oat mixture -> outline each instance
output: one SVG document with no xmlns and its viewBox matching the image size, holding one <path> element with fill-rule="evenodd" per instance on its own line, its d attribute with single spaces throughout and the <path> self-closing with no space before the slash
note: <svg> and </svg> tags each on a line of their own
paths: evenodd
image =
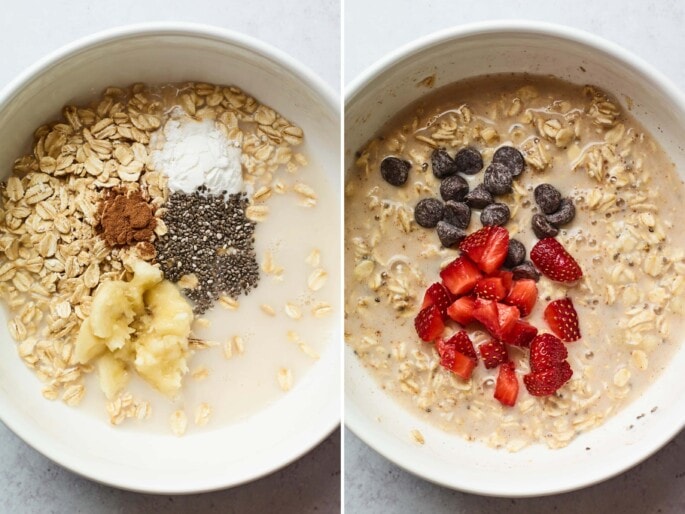
<svg viewBox="0 0 685 514">
<path fill-rule="evenodd" d="M 215 264 L 213 272 L 230 276 L 226 292 L 213 288 L 209 295 L 192 294 L 210 278 L 192 274 L 192 255 L 169 278 L 192 299 L 202 299 L 199 311 L 204 312 L 215 299 L 221 308 L 239 310 L 239 296 L 257 285 L 260 264 L 264 275 L 281 276 L 291 268 L 276 265 L 271 252 L 258 256 L 252 246 L 254 228 L 267 220 L 273 193 L 284 197 L 298 209 L 315 209 L 318 198 L 314 188 L 298 179 L 298 171 L 308 164 L 303 154 L 295 151 L 303 142 L 302 130 L 237 87 L 198 83 L 155 86 L 136 84 L 127 88 L 109 87 L 93 104 L 64 106 L 62 119 L 37 128 L 31 152 L 17 159 L 3 186 L 0 207 L 0 295 L 10 311 L 9 330 L 23 362 L 44 382 L 43 396 L 49 400 L 61 399 L 70 406 L 79 405 L 86 393 L 85 380 L 96 366 L 91 362 L 83 365 L 74 353 L 83 322 L 90 319 L 95 294 L 103 283 L 132 280 L 132 262 L 148 262 L 158 268 L 158 251 L 168 260 L 175 260 L 169 241 L 177 237 L 164 220 L 176 219 L 169 215 L 171 196 L 164 171 L 155 167 L 151 142 L 171 114 L 210 123 L 241 150 L 242 179 L 249 197 L 236 197 L 235 208 L 224 210 L 240 218 L 247 234 L 240 263 L 250 276 L 241 278 Z M 151 403 L 124 389 L 108 400 L 106 407 L 112 425 L 130 418 L 144 419 L 151 416 Z M 183 434 L 190 418 L 200 427 L 210 420 L 212 405 L 202 402 L 195 406 L 188 404 L 172 413 L 170 422 L 174 433 Z M 312 292 L 305 305 L 311 308 L 310 319 L 327 316 L 332 310 L 330 304 L 314 296 L 315 285 L 303 279 L 300 289 Z M 288 389 L 294 380 L 284 362 L 274 362 L 272 374 L 274 388 Z M 193 334 L 184 343 L 187 355 L 221 344 Z M 226 359 L 244 352 L 241 338 L 230 334 L 223 348 Z M 194 381 L 208 378 L 209 368 L 202 366 L 186 371 Z M 303 301 L 295 301 L 283 319 L 302 317 Z M 224 222 L 225 254 L 233 255 L 228 230 L 236 227 Z M 205 332 L 210 322 L 195 316 L 193 332 Z M 320 252 L 316 250 L 316 265 L 300 261 L 301 274 L 319 266 Z M 185 253 L 199 250 L 191 245 Z"/>
<path fill-rule="evenodd" d="M 653 138 L 612 97 L 592 86 L 577 86 L 549 77 L 511 75 L 483 77 L 460 83 L 430 94 L 398 115 L 358 152 L 345 189 L 345 295 L 345 340 L 387 393 L 438 427 L 510 452 L 541 441 L 553 449 L 565 446 L 578 434 L 596 427 L 647 388 L 675 351 L 680 330 L 685 284 L 684 241 L 676 226 L 685 189 L 671 162 Z M 506 408 L 493 398 L 497 371 L 478 366 L 467 381 L 442 367 L 434 344 L 421 342 L 413 326 L 427 287 L 436 280 L 439 271 L 459 255 L 456 247 L 446 248 L 482 226 L 503 224 L 528 253 L 539 238 L 556 237 L 581 266 L 584 277 L 571 286 L 542 277 L 537 284 L 539 296 L 529 321 L 545 328 L 542 312 L 547 302 L 569 297 L 577 310 L 582 338 L 566 345 L 573 377 L 554 394 L 538 398 L 522 388 L 515 406 Z M 497 162 L 495 151 L 506 145 L 521 150 L 526 167 L 496 201 L 503 206 L 486 208 L 494 200 L 483 198 L 483 174 L 478 167 L 450 183 L 439 178 L 441 147 L 450 162 L 458 151 L 472 146 L 487 164 Z M 478 207 L 459 233 L 459 211 L 451 212 L 453 222 L 441 227 L 435 204 L 419 202 L 446 195 L 442 188 L 450 188 L 447 194 L 469 194 L 469 205 Z M 548 197 L 535 199 L 533 190 L 542 183 L 550 183 L 565 197 L 554 199 L 558 228 L 545 222 Z M 511 347 L 508 352 L 520 377 L 531 370 L 522 349 Z M 476 345 L 490 339 L 483 330 L 469 330 Z M 462 170 L 476 158 L 463 152 Z M 389 156 L 397 158 L 393 166 L 380 165 Z"/>
</svg>

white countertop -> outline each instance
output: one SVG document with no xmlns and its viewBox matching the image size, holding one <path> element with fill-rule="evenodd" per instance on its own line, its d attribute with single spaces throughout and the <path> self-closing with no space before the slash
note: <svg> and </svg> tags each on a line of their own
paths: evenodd
<svg viewBox="0 0 685 514">
<path fill-rule="evenodd" d="M 340 31 L 339 1 L 335 0 L 299 0 L 295 3 L 267 0 L 194 0 L 186 3 L 163 0 L 120 0 L 113 2 L 86 0 L 23 0 L 3 4 L 0 19 L 0 89 L 25 67 L 62 45 L 81 37 L 113 26 L 149 21 L 183 21 L 212 24 L 242 32 L 265 41 L 298 59 L 322 77 L 335 91 L 339 91 L 340 77 L 339 41 Z M 66 471 L 30 448 L 0 423 L 0 513 L 97 513 L 124 512 L 128 514 L 157 512 L 180 513 L 270 512 L 276 505 L 282 513 L 331 513 L 339 511 L 340 485 L 340 433 L 339 429 L 305 457 L 276 473 L 247 485 L 215 493 L 186 496 L 159 496 L 130 493 L 100 485 Z"/>
<path fill-rule="evenodd" d="M 589 31 L 619 44 L 645 59 L 672 79 L 681 89 L 685 89 L 685 71 L 682 49 L 685 45 L 685 3 L 674 0 L 577 0 L 570 2 L 543 0 L 489 0 L 477 1 L 455 0 L 345 0 L 345 38 L 344 59 L 346 84 L 377 60 L 398 47 L 434 31 L 469 22 L 497 19 L 529 19 L 560 23 Z M 345 507 L 347 513 L 470 513 L 499 514 L 564 512 L 685 513 L 685 431 L 654 456 L 639 466 L 612 480 L 577 492 L 537 499 L 502 499 L 481 497 L 449 490 L 420 479 L 395 466 L 372 450 L 346 429 L 345 436 Z"/>
</svg>

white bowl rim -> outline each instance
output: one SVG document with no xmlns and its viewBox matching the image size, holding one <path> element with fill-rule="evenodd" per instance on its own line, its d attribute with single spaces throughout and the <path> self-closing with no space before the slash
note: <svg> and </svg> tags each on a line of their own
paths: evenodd
<svg viewBox="0 0 685 514">
<path fill-rule="evenodd" d="M 0 109 L 9 104 L 20 90 L 51 67 L 59 65 L 62 61 L 90 48 L 128 38 L 146 36 L 187 36 L 200 37 L 241 47 L 276 63 L 293 74 L 320 96 L 327 107 L 339 115 L 340 111 L 340 99 L 331 87 L 305 65 L 281 50 L 256 38 L 231 30 L 205 24 L 182 22 L 146 22 L 113 27 L 85 36 L 63 46 L 43 57 L 27 68 L 0 90 Z M 4 397 L 0 394 L 0 420 L 16 435 L 34 449 L 54 462 L 74 473 L 99 483 L 125 490 L 153 494 L 190 494 L 208 492 L 237 486 L 259 479 L 288 465 L 306 454 L 328 437 L 341 424 L 340 412 L 325 419 L 315 418 L 308 424 L 307 437 L 298 437 L 289 452 L 281 452 L 279 461 L 266 465 L 237 481 L 225 482 L 219 477 L 202 487 L 183 488 L 175 484 L 170 488 L 160 487 L 153 489 L 130 482 L 124 477 L 119 477 L 89 468 L 87 461 L 56 451 L 51 447 L 49 438 L 45 438 L 41 432 L 11 415 L 12 407 Z"/>
<path fill-rule="evenodd" d="M 558 39 L 565 39 L 603 52 L 618 62 L 651 78 L 662 93 L 671 101 L 685 108 L 685 95 L 670 79 L 643 60 L 617 44 L 585 31 L 556 23 L 512 19 L 470 23 L 441 30 L 418 38 L 394 50 L 372 64 L 345 87 L 345 108 L 383 72 L 396 65 L 431 47 L 453 40 L 472 36 L 503 33 L 540 35 Z M 390 440 L 365 417 L 345 411 L 344 425 L 369 446 L 394 464 L 411 473 L 435 484 L 469 493 L 486 496 L 501 497 L 496 484 L 485 483 L 480 486 L 466 486 L 450 481 L 450 478 L 426 468 L 416 470 L 409 455 L 394 451 L 397 443 Z M 563 493 L 588 487 L 619 475 L 642 462 L 662 448 L 685 428 L 685 417 L 680 424 L 675 423 L 670 431 L 666 431 L 642 447 L 642 451 L 636 453 L 628 465 L 606 466 L 606 472 L 599 476 L 584 477 L 573 483 L 562 484 L 542 490 L 524 491 L 519 494 L 506 494 L 511 498 L 537 497 Z"/>
</svg>

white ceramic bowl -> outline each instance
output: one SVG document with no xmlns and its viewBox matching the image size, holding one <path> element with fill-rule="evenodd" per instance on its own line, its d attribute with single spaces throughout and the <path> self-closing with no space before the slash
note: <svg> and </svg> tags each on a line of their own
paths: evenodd
<svg viewBox="0 0 685 514">
<path fill-rule="evenodd" d="M 49 458 L 75 472 L 110 485 L 133 490 L 160 493 L 190 493 L 223 488 L 252 480 L 291 462 L 315 446 L 340 423 L 340 336 L 332 337 L 320 359 L 286 396 L 243 422 L 189 434 L 181 438 L 137 431 L 123 426 L 114 430 L 102 419 L 42 398 L 37 378 L 21 364 L 6 328 L 6 314 L 2 311 L 0 325 L 0 418 L 20 437 Z M 304 128 L 311 156 L 329 175 L 329 183 L 339 189 L 340 137 L 339 103 L 334 93 L 318 78 L 292 58 L 252 38 L 215 28 L 188 24 L 166 23 L 130 26 L 99 33 L 62 48 L 26 71 L 0 93 L 0 168 L 7 175 L 15 158 L 28 147 L 34 128 L 60 114 L 63 104 L 92 98 L 109 85 L 127 85 L 134 82 L 160 83 L 192 80 L 237 85 Z M 340 333 L 338 320 L 334 334 Z"/>
<path fill-rule="evenodd" d="M 587 486 L 618 474 L 643 460 L 663 446 L 685 426 L 685 348 L 679 350 L 668 367 L 640 398 L 626 407 L 602 426 L 577 438 L 566 448 L 552 451 L 540 445 L 512 454 L 467 441 L 422 422 L 382 392 L 348 347 L 345 354 L 345 420 L 350 429 L 377 451 L 400 466 L 428 480 L 460 490 L 487 495 L 515 497 L 552 494 Z M 436 74 L 435 88 L 466 78 L 490 73 L 519 72 L 554 75 L 575 83 L 594 84 L 611 92 L 623 103 L 629 97 L 633 104 L 630 110 L 659 141 L 681 171 L 685 173 L 685 151 L 682 143 L 685 132 L 685 97 L 660 73 L 618 46 L 586 33 L 560 26 L 529 22 L 493 22 L 459 27 L 431 35 L 400 49 L 373 66 L 351 85 L 346 94 L 345 127 L 345 161 L 351 164 L 355 152 L 380 126 L 401 109 L 429 91 L 416 84 L 428 75 Z M 425 435 L 426 445 L 420 446 L 411 440 L 410 431 L 416 427 Z"/>
</svg>

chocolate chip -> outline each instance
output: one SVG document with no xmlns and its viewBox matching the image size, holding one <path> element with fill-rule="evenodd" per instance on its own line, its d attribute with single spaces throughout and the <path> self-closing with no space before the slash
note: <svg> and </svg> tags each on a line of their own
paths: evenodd
<svg viewBox="0 0 685 514">
<path fill-rule="evenodd" d="M 557 211 L 553 213 L 546 216 L 548 222 L 558 227 L 559 226 L 564 225 L 572 221 L 575 216 L 575 208 L 573 203 L 570 198 L 562 199 L 559 207 Z"/>
<path fill-rule="evenodd" d="M 468 193 L 464 198 L 465 203 L 470 207 L 477 209 L 481 209 L 492 203 L 494 201 L 493 197 L 490 192 L 486 190 L 482 183 Z"/>
<path fill-rule="evenodd" d="M 381 163 L 380 168 L 381 174 L 384 180 L 385 180 L 392 185 L 396 186 L 400 186 L 406 183 L 411 165 L 410 161 L 403 160 L 396 157 L 385 157 Z"/>
<path fill-rule="evenodd" d="M 466 180 L 459 175 L 454 175 L 444 179 L 440 186 L 440 194 L 444 201 L 452 200 L 457 201 L 462 201 L 467 193 L 469 192 L 469 186 Z"/>
<path fill-rule="evenodd" d="M 453 175 L 457 172 L 456 163 L 444 148 L 441 148 L 434 150 L 431 156 L 432 171 L 435 176 L 440 179 Z"/>
<path fill-rule="evenodd" d="M 437 234 L 443 246 L 449 248 L 460 242 L 466 237 L 466 233 L 464 230 L 454 226 L 444 221 L 440 221 L 437 225 Z"/>
<path fill-rule="evenodd" d="M 514 280 L 527 279 L 531 279 L 537 282 L 541 276 L 534 266 L 530 261 L 526 261 L 512 269 L 513 275 Z"/>
<path fill-rule="evenodd" d="M 421 226 L 427 228 L 432 228 L 436 226 L 439 221 L 443 218 L 444 207 L 442 202 L 435 198 L 425 198 L 418 202 L 414 210 L 414 216 L 417 223 Z"/>
<path fill-rule="evenodd" d="M 474 147 L 467 147 L 460 150 L 456 155 L 454 160 L 455 162 L 457 171 L 461 173 L 470 175 L 478 173 L 483 167 L 483 161 L 480 153 Z"/>
<path fill-rule="evenodd" d="M 492 163 L 497 163 L 505 165 L 510 171 L 513 177 L 519 176 L 523 171 L 525 167 L 525 161 L 523 156 L 519 150 L 510 146 L 502 146 L 493 154 Z"/>
<path fill-rule="evenodd" d="M 471 209 L 464 203 L 452 201 L 446 201 L 444 208 L 443 220 L 448 223 L 458 228 L 467 229 L 469 225 L 471 216 Z"/>
<path fill-rule="evenodd" d="M 560 205 L 561 199 L 561 194 L 553 185 L 544 183 L 537 186 L 534 191 L 534 195 L 535 201 L 541 209 L 544 214 L 551 214 L 557 211 Z"/>
<path fill-rule="evenodd" d="M 532 218 L 532 228 L 536 236 L 540 239 L 551 237 L 555 237 L 558 233 L 558 229 L 554 226 L 549 223 L 544 215 L 540 214 L 535 214 Z"/>
<path fill-rule="evenodd" d="M 484 181 L 484 188 L 494 195 L 502 195 L 511 192 L 513 177 L 511 172 L 507 166 L 497 163 L 493 163 L 485 170 Z"/>
<path fill-rule="evenodd" d="M 480 219 L 483 226 L 502 226 L 508 222 L 510 218 L 510 210 L 505 204 L 499 203 L 492 203 L 484 208 L 480 215 Z"/>
<path fill-rule="evenodd" d="M 510 239 L 508 249 L 507 256 L 504 263 L 504 266 L 511 269 L 517 266 L 523 262 L 525 258 L 526 254 L 526 250 L 524 245 L 519 240 L 515 239 Z"/>
</svg>

